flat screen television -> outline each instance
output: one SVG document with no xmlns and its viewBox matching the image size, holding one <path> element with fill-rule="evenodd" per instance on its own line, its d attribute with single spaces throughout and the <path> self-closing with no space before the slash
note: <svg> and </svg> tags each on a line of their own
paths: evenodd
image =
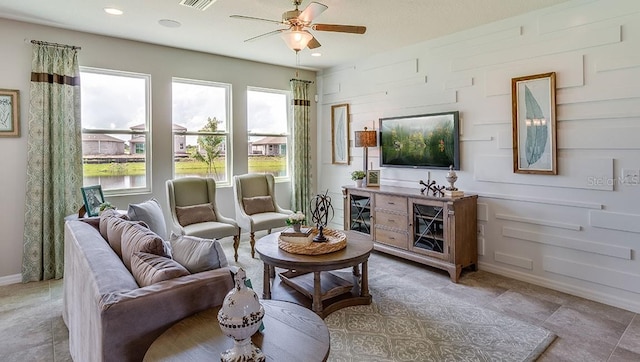
<svg viewBox="0 0 640 362">
<path fill-rule="evenodd" d="M 380 167 L 397 167 L 443 169 L 449 169 L 451 164 L 455 170 L 460 170 L 459 129 L 459 111 L 448 112 L 410 116 L 385 118 L 379 119 L 380 144 Z"/>
</svg>

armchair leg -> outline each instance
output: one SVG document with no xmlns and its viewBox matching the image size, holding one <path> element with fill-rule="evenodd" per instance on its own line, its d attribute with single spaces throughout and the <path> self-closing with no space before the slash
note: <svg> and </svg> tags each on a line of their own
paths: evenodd
<svg viewBox="0 0 640 362">
<path fill-rule="evenodd" d="M 254 258 L 255 256 L 255 252 L 254 248 L 255 244 L 255 234 L 252 230 L 252 232 L 250 232 L 250 237 L 251 253 L 251 257 Z"/>
<path fill-rule="evenodd" d="M 239 235 L 234 235 L 233 239 L 234 253 L 234 257 L 236 262 L 238 262 L 238 251 L 240 240 Z"/>
</svg>

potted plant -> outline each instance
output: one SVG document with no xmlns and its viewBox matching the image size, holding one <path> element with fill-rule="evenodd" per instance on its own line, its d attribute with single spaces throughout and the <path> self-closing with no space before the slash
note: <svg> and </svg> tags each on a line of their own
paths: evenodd
<svg viewBox="0 0 640 362">
<path fill-rule="evenodd" d="M 305 214 L 300 211 L 296 211 L 295 213 L 289 215 L 287 219 L 286 220 L 286 224 L 293 227 L 294 231 L 296 232 L 300 232 L 301 230 L 301 225 L 305 222 L 306 216 L 305 218 Z"/>
<path fill-rule="evenodd" d="M 356 185 L 356 187 L 362 187 L 363 180 L 365 177 L 365 172 L 361 170 L 356 170 L 351 173 L 351 179 L 355 181 Z"/>
</svg>

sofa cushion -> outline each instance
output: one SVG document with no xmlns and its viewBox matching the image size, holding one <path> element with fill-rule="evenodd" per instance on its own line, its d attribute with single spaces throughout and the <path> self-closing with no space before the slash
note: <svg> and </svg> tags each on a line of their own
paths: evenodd
<svg viewBox="0 0 640 362">
<path fill-rule="evenodd" d="M 139 221 L 144 221 L 152 231 L 159 235 L 163 239 L 167 239 L 167 230 L 163 212 L 161 207 L 157 200 L 154 198 L 142 203 L 136 204 L 129 204 L 127 215 L 130 220 Z"/>
<path fill-rule="evenodd" d="M 213 221 L 217 221 L 213 206 L 210 203 L 195 205 L 181 207 L 175 206 L 176 216 L 181 226 L 185 226 L 197 223 L 208 222 Z"/>
<path fill-rule="evenodd" d="M 139 252 L 144 252 L 166 257 L 170 257 L 170 253 L 161 237 L 149 229 L 136 223 L 127 223 L 124 227 L 121 240 L 122 260 L 126 267 L 131 271 L 131 258 L 134 253 Z"/>
<path fill-rule="evenodd" d="M 275 210 L 272 197 L 270 196 L 255 196 L 257 197 L 243 198 L 243 203 L 245 211 L 249 215 L 260 213 L 269 212 L 274 212 Z"/>
<path fill-rule="evenodd" d="M 173 255 L 173 259 L 182 265 L 192 273 L 197 273 L 203 271 L 215 269 L 228 266 L 228 262 L 221 246 L 217 240 L 200 238 L 199 237 L 183 235 L 179 236 L 172 234 L 170 241 Z"/>
<path fill-rule="evenodd" d="M 191 274 L 184 267 L 172 259 L 152 254 L 141 252 L 135 252 L 131 258 L 131 271 L 139 286 L 143 287 L 154 284 L 158 282 L 175 278 Z"/>
</svg>

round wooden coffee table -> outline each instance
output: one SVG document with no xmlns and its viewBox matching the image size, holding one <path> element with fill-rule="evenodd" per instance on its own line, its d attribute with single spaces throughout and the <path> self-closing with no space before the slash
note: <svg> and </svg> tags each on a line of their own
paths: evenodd
<svg viewBox="0 0 640 362">
<path fill-rule="evenodd" d="M 267 361 L 326 361 L 329 355 L 330 343 L 329 331 L 322 319 L 311 311 L 293 303 L 279 301 L 261 300 L 261 304 L 265 307 L 264 330 L 253 335 L 252 342 L 264 352 Z M 143 361 L 220 361 L 220 354 L 233 346 L 233 340 L 223 335 L 218 324 L 217 315 L 219 308 L 213 308 L 184 319 L 167 330 L 155 340 L 146 353 Z"/>
<path fill-rule="evenodd" d="M 370 254 L 373 249 L 373 243 L 368 237 L 349 231 L 344 231 L 347 237 L 347 244 L 346 248 L 330 253 L 318 255 L 309 255 L 293 254 L 278 248 L 278 241 L 279 233 L 270 234 L 258 240 L 255 249 L 264 264 L 263 299 L 290 300 L 310 308 L 322 318 L 339 309 L 349 306 L 370 304 L 372 299 L 368 289 L 368 277 L 367 262 Z M 352 267 L 351 276 L 346 277 L 339 275 L 338 270 Z M 275 268 L 281 268 L 286 270 L 276 276 Z"/>
</svg>

